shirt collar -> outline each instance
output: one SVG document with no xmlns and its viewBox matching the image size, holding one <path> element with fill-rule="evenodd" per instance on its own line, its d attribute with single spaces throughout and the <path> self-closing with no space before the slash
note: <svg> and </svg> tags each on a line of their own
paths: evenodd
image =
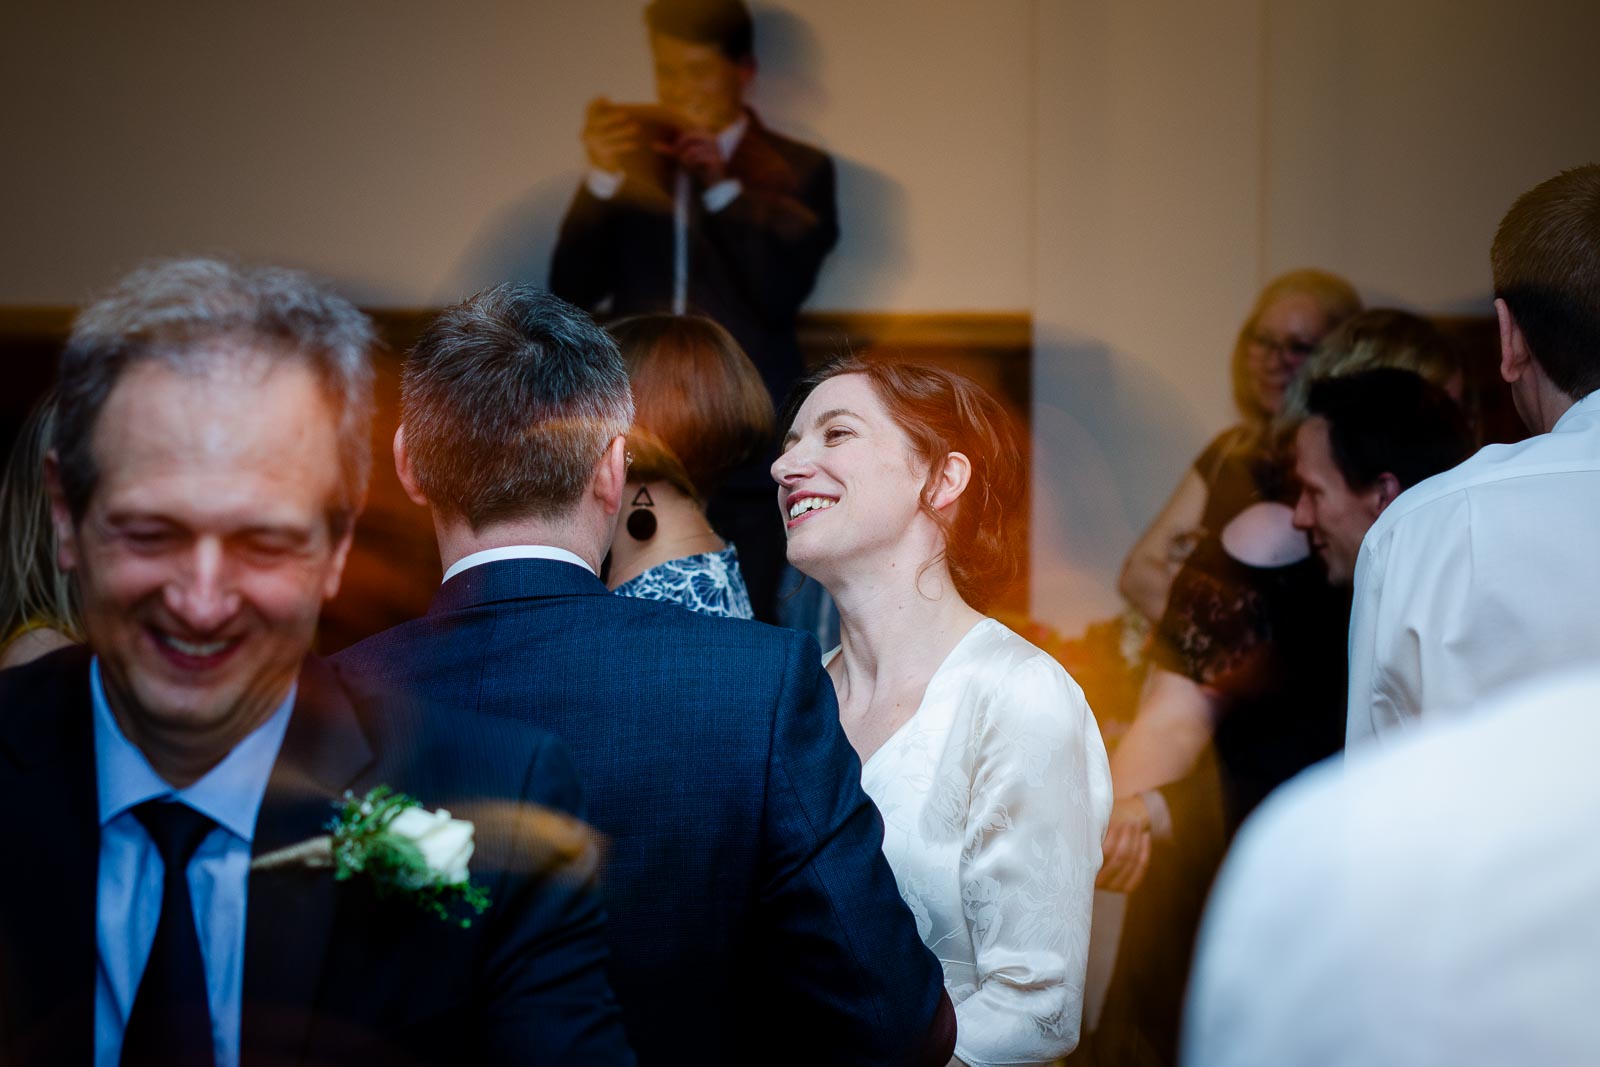
<svg viewBox="0 0 1600 1067">
<path fill-rule="evenodd" d="M 297 692 L 296 684 L 279 707 L 201 779 L 177 791 L 152 768 L 144 754 L 121 731 L 110 708 L 102 683 L 97 656 L 91 660 L 90 674 L 100 825 L 105 825 L 128 810 L 148 800 L 170 796 L 205 815 L 243 841 L 252 842 L 258 812 L 291 715 Z"/>
<path fill-rule="evenodd" d="M 719 150 L 724 161 L 731 159 L 744 135 L 748 129 L 750 120 L 747 113 L 741 112 L 736 120 L 717 134 L 716 139 Z"/>
<path fill-rule="evenodd" d="M 1557 421 L 1552 428 L 1552 432 L 1559 430 L 1563 423 L 1585 417 L 1589 414 L 1600 413 L 1600 390 L 1595 390 L 1574 403 Z"/>
<path fill-rule="evenodd" d="M 585 560 L 569 550 L 553 546 L 539 545 L 512 545 L 488 549 L 473 553 L 458 560 L 445 571 L 441 585 L 467 569 L 489 563 L 512 559 L 538 559 L 559 561 L 577 565 L 597 576 L 594 567 Z"/>
</svg>

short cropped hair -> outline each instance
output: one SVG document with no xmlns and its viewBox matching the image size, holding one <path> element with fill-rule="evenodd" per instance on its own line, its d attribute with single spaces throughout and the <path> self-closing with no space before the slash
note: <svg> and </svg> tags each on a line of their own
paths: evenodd
<svg viewBox="0 0 1600 1067">
<path fill-rule="evenodd" d="M 831 361 L 799 383 L 786 401 L 779 425 L 787 431 L 807 397 L 825 380 L 849 374 L 864 375 L 896 424 L 908 437 L 915 454 L 930 465 L 919 507 L 945 534 L 944 560 L 958 593 L 970 605 L 982 611 L 1018 572 L 1024 523 L 1024 467 L 1022 447 L 1009 416 L 997 401 L 970 379 L 935 366 L 844 357 Z M 943 458 L 951 452 L 961 452 L 971 461 L 971 478 L 951 516 L 934 509 L 930 501 Z"/>
<path fill-rule="evenodd" d="M 1520 196 L 1500 223 L 1490 251 L 1496 296 L 1506 302 L 1534 356 L 1554 385 L 1575 401 L 1600 388 L 1600 165 L 1593 164 L 1565 171 Z"/>
<path fill-rule="evenodd" d="M 702 317 L 653 314 L 622 319 L 608 327 L 620 348 L 632 386 L 636 414 L 628 443 L 634 460 L 629 474 L 637 481 L 666 480 L 691 497 L 704 503 L 732 470 L 772 440 L 774 408 L 759 371 L 729 333 L 714 321 Z"/>
<path fill-rule="evenodd" d="M 155 360 L 183 375 L 198 375 L 241 363 L 299 361 L 312 372 L 337 416 L 341 492 L 330 508 L 330 526 L 338 537 L 350 527 L 363 499 L 371 469 L 371 423 L 374 405 L 370 352 L 376 341 L 370 320 L 330 287 L 297 271 L 267 266 L 245 266 L 214 259 L 179 259 L 152 263 L 137 269 L 91 302 L 77 317 L 60 360 L 56 424 L 53 439 L 62 490 L 74 519 L 82 519 L 99 477 L 91 445 L 98 416 L 120 378 L 133 364 Z"/>
<path fill-rule="evenodd" d="M 1459 464 L 1472 453 L 1472 438 L 1462 411 L 1446 392 L 1409 370 L 1380 367 L 1352 375 L 1323 379 L 1312 384 L 1307 401 L 1307 414 L 1327 421 L 1332 457 L 1349 487 L 1358 491 L 1371 488 L 1383 473 L 1392 473 L 1403 489 Z"/>
<path fill-rule="evenodd" d="M 634 415 L 627 374 L 615 343 L 586 313 L 547 292 L 528 285 L 506 283 L 486 290 L 445 310 L 428 326 L 402 366 L 402 422 L 414 477 L 432 505 L 447 516 L 465 520 L 475 531 L 498 522 L 526 518 L 553 519 L 569 513 L 583 495 L 611 439 L 626 433 Z"/>
<path fill-rule="evenodd" d="M 714 45 L 730 61 L 736 63 L 752 62 L 754 58 L 754 35 L 753 22 L 749 9 L 742 0 L 655 0 L 646 7 L 645 17 L 648 28 L 652 33 L 700 44 Z"/>
</svg>

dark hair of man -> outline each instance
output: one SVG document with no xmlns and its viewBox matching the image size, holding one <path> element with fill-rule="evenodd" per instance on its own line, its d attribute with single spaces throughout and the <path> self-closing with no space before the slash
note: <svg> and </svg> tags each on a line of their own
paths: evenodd
<svg viewBox="0 0 1600 1067">
<path fill-rule="evenodd" d="M 655 34 L 696 43 L 714 45 L 730 61 L 736 63 L 752 62 L 754 57 L 754 30 L 750 11 L 742 0 L 655 0 L 646 7 L 645 18 L 649 30 Z"/>
<path fill-rule="evenodd" d="M 370 428 L 374 402 L 370 350 L 375 342 L 371 323 L 359 310 L 324 284 L 298 272 L 274 267 L 246 267 L 209 258 L 159 261 L 141 267 L 89 303 L 77 317 L 59 363 L 57 415 L 53 441 L 63 493 L 75 519 L 82 518 L 99 476 L 90 445 L 99 414 L 125 370 L 137 363 L 153 359 L 181 374 L 198 376 L 226 368 L 260 365 L 265 371 L 281 361 L 300 360 L 313 372 L 338 419 L 337 435 L 341 473 L 339 498 L 330 503 L 329 526 L 337 538 L 350 527 L 365 492 L 371 464 Z"/>
<path fill-rule="evenodd" d="M 1600 165 L 1591 164 L 1561 173 L 1520 196 L 1500 223 L 1491 250 L 1495 294 L 1505 301 L 1539 364 L 1555 386 L 1576 401 L 1600 387 Z"/>
<path fill-rule="evenodd" d="M 823 381 L 851 373 L 865 377 L 897 426 L 907 435 L 914 453 L 929 465 L 919 508 L 945 533 L 943 558 L 958 593 L 971 606 L 982 611 L 1018 572 L 1024 528 L 1024 465 L 1022 448 L 1008 414 L 993 397 L 971 380 L 936 366 L 845 357 L 834 359 L 797 384 L 786 401 L 778 425 L 787 431 L 807 398 Z M 941 513 L 929 503 L 946 455 L 960 451 L 971 463 L 970 480 L 956 506 Z"/>
<path fill-rule="evenodd" d="M 611 324 L 608 329 L 619 346 L 630 377 L 636 409 L 633 427 L 629 432 L 629 448 L 634 458 L 629 474 L 636 481 L 666 480 L 694 499 L 704 502 L 721 484 L 729 472 L 771 441 L 774 414 L 772 403 L 759 371 L 725 328 L 703 317 L 654 314 L 630 317 Z"/>
<path fill-rule="evenodd" d="M 527 285 L 501 284 L 445 310 L 427 329 L 402 365 L 402 416 L 407 450 L 415 478 L 433 506 L 449 517 L 464 519 L 475 531 L 498 522 L 527 518 L 555 519 L 567 513 L 585 492 L 610 441 L 628 431 L 634 413 L 626 369 L 615 343 L 587 314 L 543 290 Z"/>
<path fill-rule="evenodd" d="M 1307 400 L 1307 414 L 1327 421 L 1332 457 L 1349 487 L 1357 492 L 1372 487 L 1383 473 L 1392 473 L 1404 489 L 1460 463 L 1472 453 L 1472 439 L 1464 414 L 1446 392 L 1411 371 L 1397 368 L 1381 368 L 1350 375 L 1319 380 L 1312 385 Z"/>
</svg>

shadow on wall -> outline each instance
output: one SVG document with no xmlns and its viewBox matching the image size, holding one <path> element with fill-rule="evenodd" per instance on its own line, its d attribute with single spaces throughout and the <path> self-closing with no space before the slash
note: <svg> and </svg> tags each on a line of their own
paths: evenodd
<svg viewBox="0 0 1600 1067">
<path fill-rule="evenodd" d="M 752 84 L 749 101 L 769 125 L 786 135 L 818 143 L 817 119 L 828 107 L 831 99 L 818 75 L 822 65 L 820 41 L 810 24 L 791 11 L 757 6 L 752 11 L 758 60 L 757 76 Z"/>
<path fill-rule="evenodd" d="M 857 161 L 836 157 L 840 241 L 824 265 L 808 306 L 829 309 L 875 311 L 896 311 L 896 297 L 911 266 L 906 244 L 907 192 L 902 184 L 884 173 Z"/>
<path fill-rule="evenodd" d="M 1034 471 L 1033 493 L 1033 615 L 1069 635 L 1081 632 L 1087 624 L 1122 612 L 1116 581 L 1122 560 L 1149 519 L 1155 515 L 1184 472 L 1172 456 L 1192 457 L 1220 427 L 1201 424 L 1181 392 L 1097 340 L 1042 330 L 1035 333 L 1033 405 Z"/>
<path fill-rule="evenodd" d="M 510 281 L 547 285 L 550 261 L 562 218 L 581 181 L 581 172 L 576 170 L 541 181 L 516 200 L 492 212 L 476 234 L 443 283 L 443 291 L 435 293 L 435 305 L 447 305 L 488 286 Z"/>
</svg>

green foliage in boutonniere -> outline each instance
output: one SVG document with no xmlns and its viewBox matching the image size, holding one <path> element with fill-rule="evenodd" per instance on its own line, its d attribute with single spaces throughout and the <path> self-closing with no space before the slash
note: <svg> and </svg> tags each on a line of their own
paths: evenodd
<svg viewBox="0 0 1600 1067">
<path fill-rule="evenodd" d="M 369 877 L 381 895 L 401 894 L 442 919 L 470 927 L 472 918 L 458 916 L 462 904 L 481 915 L 491 903 L 484 890 L 470 882 L 466 865 L 473 852 L 473 823 L 452 818 L 447 810 L 427 811 L 415 799 L 381 785 L 360 798 L 347 791 L 339 814 L 330 823 L 334 877 L 342 882 L 359 874 Z"/>
</svg>

